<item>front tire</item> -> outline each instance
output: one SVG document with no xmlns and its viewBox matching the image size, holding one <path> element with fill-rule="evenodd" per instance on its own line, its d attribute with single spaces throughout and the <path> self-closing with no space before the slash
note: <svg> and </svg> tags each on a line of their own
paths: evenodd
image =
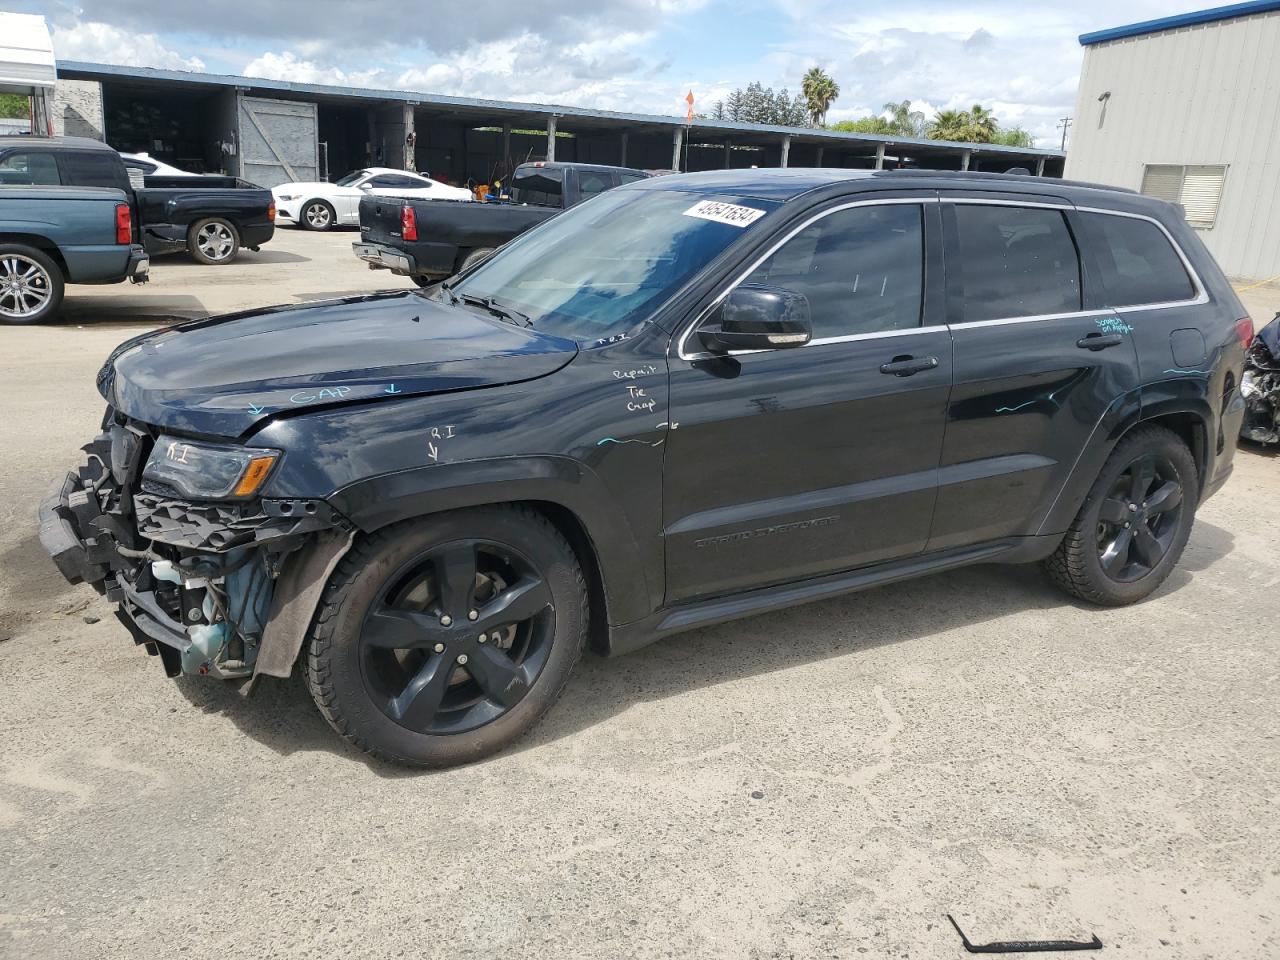
<svg viewBox="0 0 1280 960">
<path fill-rule="evenodd" d="M 53 316 L 60 307 L 64 293 L 64 281 L 61 269 L 47 254 L 35 248 L 19 244 L 0 244 L 0 324 L 36 324 Z"/>
<path fill-rule="evenodd" d="M 1199 478 L 1195 459 L 1183 440 L 1167 428 L 1154 425 L 1138 428 L 1124 437 L 1109 457 L 1063 541 L 1045 564 L 1049 576 L 1057 585 L 1075 597 L 1104 606 L 1121 606 L 1144 600 L 1162 584 L 1177 563 L 1190 535 L 1199 494 Z"/>
<path fill-rule="evenodd" d="M 305 676 L 315 702 L 333 729 L 358 748 L 384 760 L 412 766 L 443 767 L 474 761 L 500 750 L 533 727 L 558 698 L 585 646 L 588 618 L 586 585 L 572 548 L 545 516 L 524 507 L 483 507 L 398 524 L 361 539 L 342 561 L 328 583 L 305 653 Z"/>
<path fill-rule="evenodd" d="M 188 236 L 188 249 L 193 258 L 201 263 L 209 265 L 222 265 L 232 262 L 237 256 L 240 246 L 240 239 L 237 228 L 230 222 L 221 218 L 207 218 L 198 221 L 190 228 Z"/>
<path fill-rule="evenodd" d="M 299 223 L 305 228 L 313 231 L 324 232 L 334 228 L 336 221 L 336 212 L 330 204 L 322 200 L 312 200 L 305 204 L 300 211 Z"/>
</svg>

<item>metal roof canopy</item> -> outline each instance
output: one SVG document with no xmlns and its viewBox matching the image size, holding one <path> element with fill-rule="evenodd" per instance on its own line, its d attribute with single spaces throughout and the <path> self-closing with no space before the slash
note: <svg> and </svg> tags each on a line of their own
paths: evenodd
<svg viewBox="0 0 1280 960">
<path fill-rule="evenodd" d="M 588 109 L 562 105 L 502 101 L 406 91 L 310 84 L 231 75 L 199 73 L 61 60 L 58 64 L 60 75 L 75 79 L 119 82 L 150 86 L 223 88 L 234 87 L 279 97 L 331 102 L 405 102 L 424 114 L 480 126 L 502 126 L 505 122 L 517 127 L 542 126 L 554 116 L 560 132 L 608 131 L 670 136 L 676 128 L 686 129 L 684 118 Z M 806 144 L 836 149 L 861 150 L 873 155 L 882 144 L 890 154 L 918 156 L 960 156 L 966 151 L 987 157 L 1000 156 L 1012 162 L 1021 159 L 1063 159 L 1066 154 L 1058 150 L 850 133 L 803 127 L 790 127 L 696 118 L 687 133 L 692 143 L 727 142 L 738 145 L 775 145 L 784 137 L 790 137 L 793 145 Z"/>
<path fill-rule="evenodd" d="M 1245 2 L 1144 21 L 1080 35 L 1078 39 L 1081 45 L 1087 46 L 1117 40 L 1141 36 L 1153 33 L 1210 23 L 1280 10 L 1280 0 L 1253 0 Z"/>
<path fill-rule="evenodd" d="M 11 93 L 29 96 L 53 88 L 56 80 L 56 67 L 51 38 L 44 16 L 0 12 L 0 93 Z"/>
</svg>

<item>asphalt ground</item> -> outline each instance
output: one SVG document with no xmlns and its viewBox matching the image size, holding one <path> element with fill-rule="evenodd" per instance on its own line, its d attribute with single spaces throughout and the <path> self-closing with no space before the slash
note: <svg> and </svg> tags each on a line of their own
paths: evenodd
<svg viewBox="0 0 1280 960">
<path fill-rule="evenodd" d="M 0 328 L 0 440 L 0 957 L 31 958 L 497 957 L 957 958 L 965 955 L 944 914 L 954 914 L 973 941 L 1100 936 L 1109 954 L 1143 958 L 1274 958 L 1280 955 L 1280 550 L 1280 458 L 1242 448 L 1230 484 L 1203 507 L 1180 567 L 1149 602 L 1110 612 L 1070 602 L 1031 568 L 975 567 L 682 635 L 618 660 L 584 659 L 561 702 L 534 734 L 495 759 L 452 771 L 417 774 L 367 761 L 332 734 L 297 681 L 267 681 L 251 700 L 212 680 L 167 680 L 89 588 L 66 586 L 38 546 L 33 513 L 50 479 L 72 464 L 102 415 L 92 376 L 115 342 L 170 318 L 409 285 L 363 267 L 348 253 L 353 234 L 311 235 L 283 229 L 269 246 L 224 269 L 159 259 L 148 287 L 72 288 L 65 322 L 35 329 Z M 1280 308 L 1280 290 L 1249 291 L 1255 321 Z"/>
</svg>

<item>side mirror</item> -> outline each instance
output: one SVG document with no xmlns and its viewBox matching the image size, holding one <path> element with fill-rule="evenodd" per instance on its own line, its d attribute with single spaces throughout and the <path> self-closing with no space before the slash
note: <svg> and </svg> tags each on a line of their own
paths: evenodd
<svg viewBox="0 0 1280 960">
<path fill-rule="evenodd" d="M 367 182 L 359 185 L 358 188 L 363 191 L 369 192 L 373 190 L 372 184 Z"/>
<path fill-rule="evenodd" d="M 804 295 L 783 288 L 758 285 L 742 285 L 732 290 L 697 332 L 706 350 L 715 353 L 724 353 L 733 350 L 777 349 L 802 346 L 811 340 L 812 330 L 808 300 Z"/>
</svg>

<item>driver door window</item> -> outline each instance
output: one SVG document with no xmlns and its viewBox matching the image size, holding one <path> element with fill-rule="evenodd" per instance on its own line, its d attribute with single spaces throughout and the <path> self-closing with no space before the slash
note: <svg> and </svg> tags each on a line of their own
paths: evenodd
<svg viewBox="0 0 1280 960">
<path fill-rule="evenodd" d="M 917 203 L 860 206 L 837 211 L 814 221 L 788 240 L 751 273 L 744 283 L 781 287 L 804 295 L 809 301 L 814 341 L 920 327 L 923 296 L 923 243 L 922 207 Z"/>
</svg>

